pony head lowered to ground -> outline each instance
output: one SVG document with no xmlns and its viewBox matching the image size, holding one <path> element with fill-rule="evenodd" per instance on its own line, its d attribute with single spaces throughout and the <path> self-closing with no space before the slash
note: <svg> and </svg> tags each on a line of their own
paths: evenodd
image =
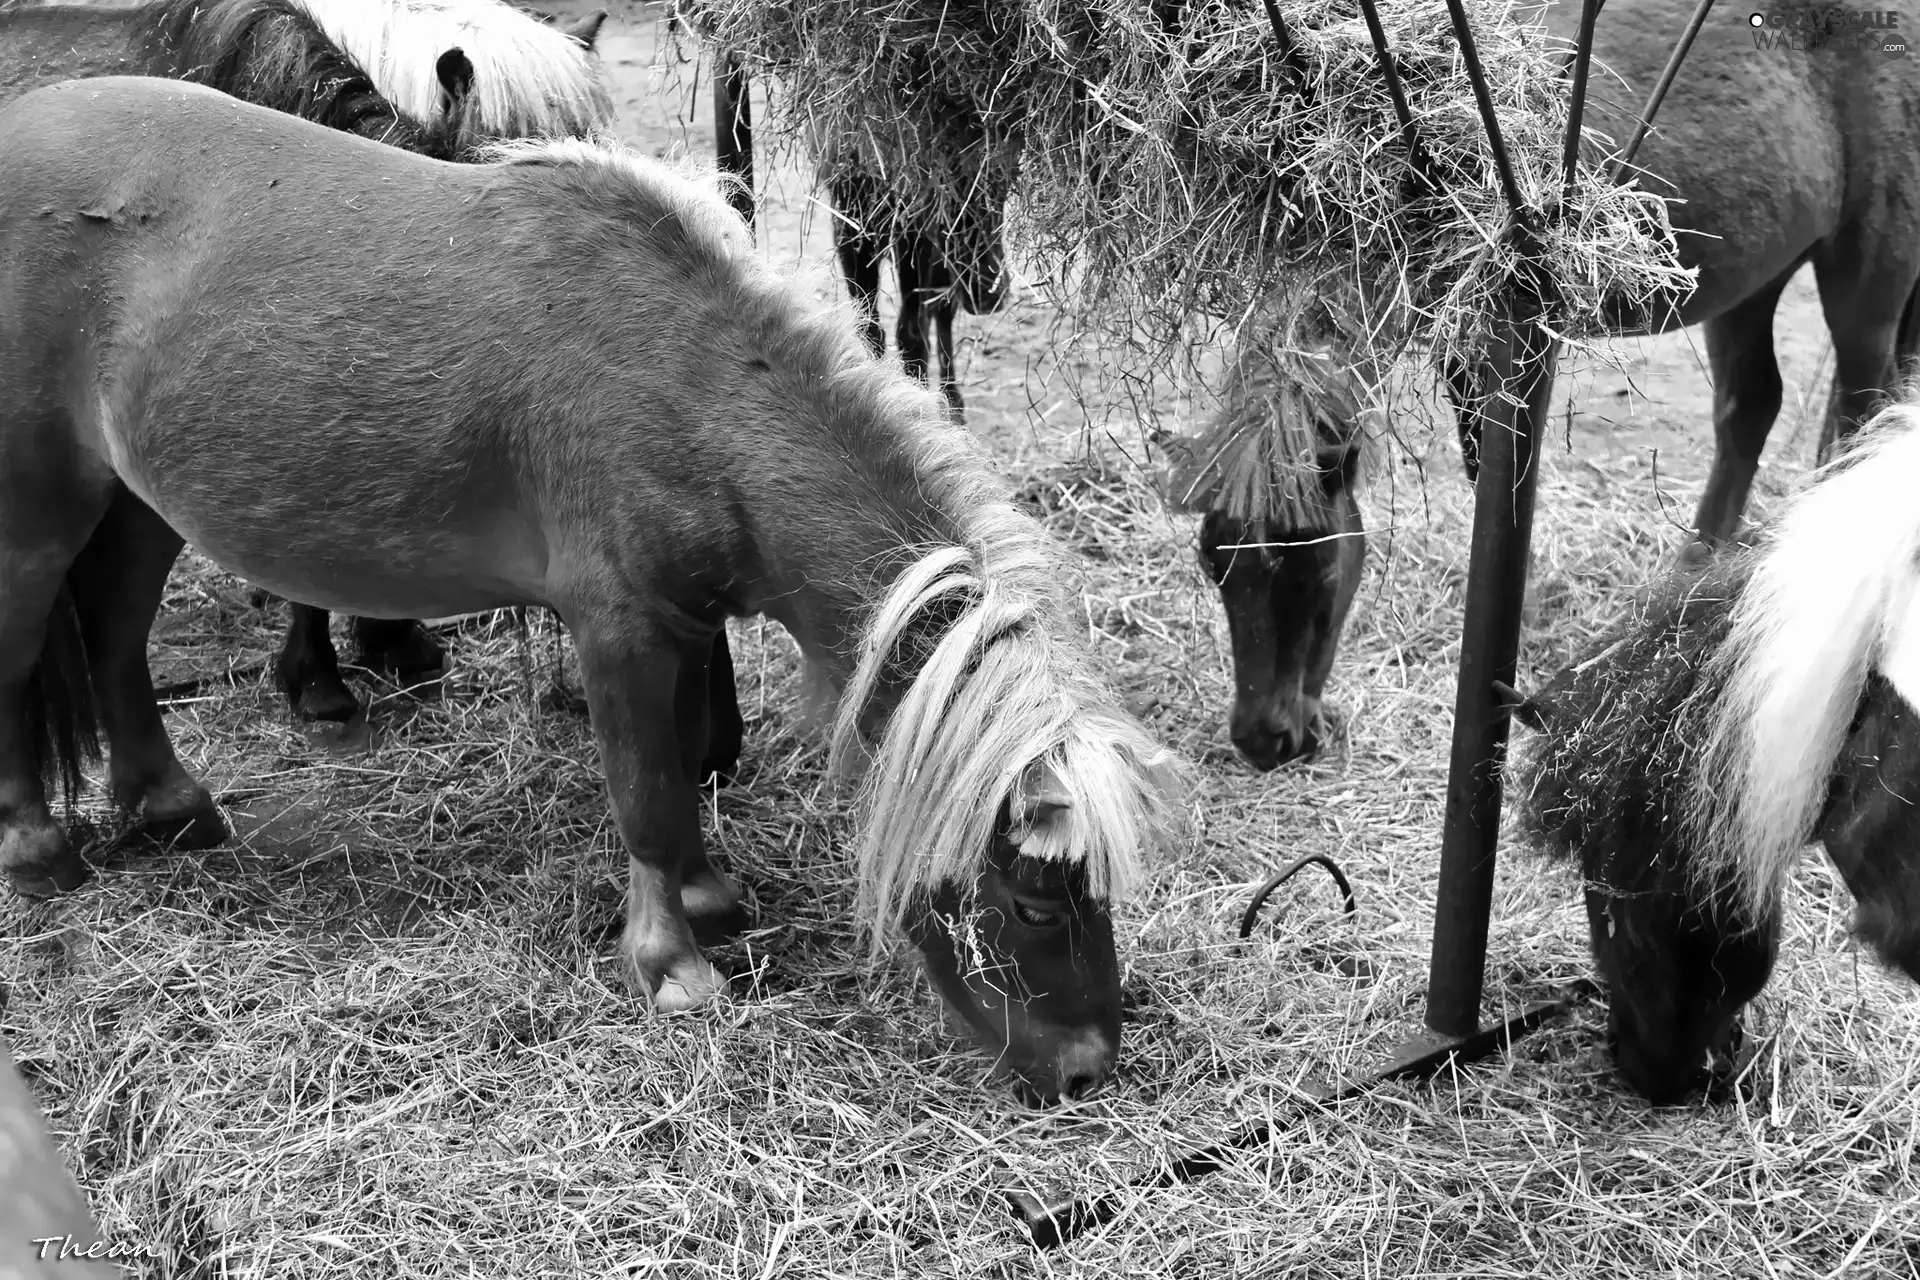
<svg viewBox="0 0 1920 1280">
<path fill-rule="evenodd" d="M 1217 412 L 1203 433 L 1169 443 L 1168 499 L 1176 509 L 1204 514 L 1198 542 L 1201 564 L 1222 595 L 1230 632 L 1236 682 L 1229 732 L 1240 751 L 1262 771 L 1315 750 L 1323 733 L 1321 699 L 1365 562 L 1364 528 L 1355 493 L 1364 438 L 1357 350 L 1323 311 L 1314 307 L 1303 324 L 1248 323 L 1230 361 Z"/>
<path fill-rule="evenodd" d="M 1142 850 L 1165 846 L 1181 819 L 1183 769 L 1115 700 L 1081 643 L 1061 586 L 1071 575 L 1035 521 L 1012 506 L 968 433 L 947 423 L 934 397 L 911 393 L 926 430 L 918 467 L 934 503 L 957 515 L 959 544 L 924 549 L 892 583 L 867 619 L 856 665 L 841 694 L 832 733 L 836 761 L 864 769 L 862 820 L 857 847 L 864 919 L 876 947 L 896 929 L 913 940 L 937 989 L 1010 1070 L 1045 1094 L 1079 1095 L 1102 1080 L 1118 1053 L 1120 994 L 1111 910 L 1140 880 Z"/>
<path fill-rule="evenodd" d="M 1756 547 L 1726 552 L 1697 576 L 1680 573 L 1657 589 L 1606 646 L 1518 705 L 1517 716 L 1541 732 L 1517 752 L 1512 766 L 1522 829 L 1547 851 L 1577 861 L 1584 876 L 1593 952 L 1611 993 L 1610 1033 L 1619 1070 L 1639 1092 L 1658 1103 L 1677 1100 L 1731 1064 L 1739 1036 L 1738 1012 L 1765 985 L 1776 956 L 1786 881 L 1804 846 L 1820 839 L 1857 900 L 1856 929 L 1884 960 L 1920 980 L 1920 628 L 1920 408 L 1908 402 L 1887 410 L 1789 506 Z"/>
</svg>

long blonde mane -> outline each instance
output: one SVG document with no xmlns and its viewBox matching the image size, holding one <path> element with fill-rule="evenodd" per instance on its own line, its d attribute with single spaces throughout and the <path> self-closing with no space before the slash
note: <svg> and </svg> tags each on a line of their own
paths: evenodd
<svg viewBox="0 0 1920 1280">
<path fill-rule="evenodd" d="M 1003 809 L 1016 816 L 1036 771 L 1047 774 L 1050 793 L 1069 806 L 1042 826 L 1009 833 L 1025 855 L 1080 863 L 1093 896 L 1118 901 L 1133 891 L 1143 871 L 1142 852 L 1168 841 L 1183 820 L 1183 771 L 1174 756 L 1119 707 L 1082 643 L 1062 585 L 1071 573 L 1036 521 L 1015 509 L 969 432 L 951 425 L 935 396 L 891 376 L 889 419 L 909 432 L 922 488 L 962 532 L 957 544 L 924 548 L 884 591 L 867 619 L 854 672 L 839 697 L 831 738 L 834 767 L 865 766 L 856 854 L 861 884 L 861 916 L 878 951 L 916 897 L 952 880 L 965 884 L 985 865 Z M 873 744 L 861 732 L 868 711 L 893 677 L 911 676 Z"/>
<path fill-rule="evenodd" d="M 1736 606 L 1727 640 L 1715 654 L 1706 688 L 1722 691 L 1707 713 L 1704 754 L 1682 799 L 1696 883 L 1707 895 L 1725 894 L 1728 906 L 1750 923 L 1768 919 L 1776 911 L 1791 867 L 1813 836 L 1826 800 L 1830 775 L 1862 696 L 1868 672 L 1910 652 L 1920 562 L 1920 406 L 1913 394 L 1876 416 L 1771 527 L 1750 581 Z M 1887 673 L 1909 687 L 1915 681 L 1904 660 Z"/>
<path fill-rule="evenodd" d="M 1323 473 L 1363 442 L 1361 349 L 1317 306 L 1301 318 L 1285 321 L 1266 317 L 1245 327 L 1223 380 L 1219 407 L 1206 429 L 1194 438 L 1173 442 L 1169 450 L 1174 460 L 1167 495 L 1176 509 L 1193 512 L 1217 511 L 1242 524 L 1289 531 L 1323 531 L 1335 527 L 1335 513 L 1322 481 Z"/>
<path fill-rule="evenodd" d="M 379 90 L 401 111 L 425 123 L 444 118 L 443 95 L 436 76 L 436 60 L 449 49 L 460 48 L 473 66 L 474 82 L 464 127 L 469 133 L 501 138 L 582 136 L 607 126 L 613 119 L 612 100 L 587 49 L 561 31 L 500 0 L 297 0 L 334 42 L 360 63 Z"/>
</svg>

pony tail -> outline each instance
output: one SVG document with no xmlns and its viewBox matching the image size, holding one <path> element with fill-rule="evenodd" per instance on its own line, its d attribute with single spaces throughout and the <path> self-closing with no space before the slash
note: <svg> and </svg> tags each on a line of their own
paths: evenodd
<svg viewBox="0 0 1920 1280">
<path fill-rule="evenodd" d="M 65 807 L 70 810 L 85 786 L 84 765 L 101 761 L 97 713 L 89 663 L 76 609 L 68 584 L 63 581 L 56 597 L 39 658 L 29 677 L 26 692 L 29 739 L 34 755 L 34 768 L 50 792 L 57 783 Z"/>
<path fill-rule="evenodd" d="M 1705 687 L 1724 691 L 1704 715 L 1704 749 L 1681 798 L 1696 885 L 1708 899 L 1724 895 L 1736 918 L 1755 925 L 1775 914 L 1791 867 L 1813 835 L 1826 802 L 1828 780 L 1873 668 L 1903 613 L 1901 594 L 1911 592 L 1920 548 L 1920 404 L 1910 398 L 1879 413 L 1773 524 L 1734 611 L 1726 641 L 1711 657 Z"/>
</svg>

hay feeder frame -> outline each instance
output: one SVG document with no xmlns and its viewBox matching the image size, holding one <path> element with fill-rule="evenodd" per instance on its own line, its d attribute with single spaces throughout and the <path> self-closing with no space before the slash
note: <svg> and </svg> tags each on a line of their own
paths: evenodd
<svg viewBox="0 0 1920 1280">
<path fill-rule="evenodd" d="M 1328 1104 L 1365 1094 L 1381 1083 L 1429 1078 L 1445 1069 L 1493 1055 L 1598 993 L 1592 981 L 1574 982 L 1555 999 L 1531 1003 L 1486 1026 L 1480 1020 L 1502 797 L 1499 769 L 1512 719 L 1503 691 L 1515 681 L 1538 473 L 1538 453 L 1557 371 L 1558 344 L 1545 323 L 1556 301 L 1556 287 L 1541 264 L 1538 236 L 1551 212 L 1526 204 L 1515 180 L 1462 0 L 1447 0 L 1451 24 L 1475 97 L 1509 213 L 1504 231 L 1517 251 L 1517 266 L 1498 295 L 1495 332 L 1484 361 L 1483 427 L 1475 500 L 1424 1026 L 1374 1072 L 1336 1085 L 1309 1084 L 1292 1112 L 1246 1126 L 1226 1141 L 1178 1156 L 1127 1184 L 1135 1194 L 1204 1176 Z M 721 169 L 742 181 L 730 197 L 752 227 L 752 142 L 746 71 L 738 56 L 721 50 L 714 59 L 716 158 Z M 1036 1249 L 1053 1248 L 1113 1219 L 1134 1199 L 1120 1192 L 1047 1202 L 1020 1187 L 1002 1192 Z M 1434 180 L 1373 0 L 1359 0 L 1400 128 L 1412 180 L 1433 187 Z M 1564 190 L 1571 193 L 1576 172 L 1594 31 L 1604 0 L 1583 0 L 1563 156 Z M 1632 161 L 1714 1 L 1698 0 L 1626 146 L 1609 167 L 1612 182 L 1632 176 Z M 1273 0 L 1263 0 L 1285 65 L 1291 65 L 1296 47 Z M 1244 937 L 1272 881 L 1252 901 L 1241 924 Z M 1352 910 L 1352 895 L 1336 868 L 1334 873 Z"/>
</svg>

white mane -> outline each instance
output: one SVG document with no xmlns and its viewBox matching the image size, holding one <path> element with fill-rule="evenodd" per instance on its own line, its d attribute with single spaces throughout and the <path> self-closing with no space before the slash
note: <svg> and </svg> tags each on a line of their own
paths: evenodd
<svg viewBox="0 0 1920 1280">
<path fill-rule="evenodd" d="M 609 124 L 613 116 L 612 101 L 600 78 L 596 61 L 578 41 L 501 0 L 297 0 L 329 37 L 359 63 L 377 87 L 399 110 L 423 122 L 438 122 L 446 114 L 435 61 L 449 49 L 460 48 L 474 68 L 467 129 L 496 137 L 579 136 Z"/>
<path fill-rule="evenodd" d="M 1792 865 L 1811 838 L 1825 803 L 1830 775 L 1862 696 L 1868 672 L 1877 668 L 1910 704 L 1920 708 L 1920 458 L 1920 397 L 1911 396 L 1877 415 L 1772 526 L 1751 579 L 1734 609 L 1727 640 L 1711 660 L 1714 678 L 1702 684 L 1723 690 L 1718 704 L 1706 712 L 1705 753 L 1681 802 L 1694 848 L 1693 873 L 1702 889 L 1730 893 L 1732 907 L 1749 921 L 1763 920 L 1775 909 Z"/>
</svg>

